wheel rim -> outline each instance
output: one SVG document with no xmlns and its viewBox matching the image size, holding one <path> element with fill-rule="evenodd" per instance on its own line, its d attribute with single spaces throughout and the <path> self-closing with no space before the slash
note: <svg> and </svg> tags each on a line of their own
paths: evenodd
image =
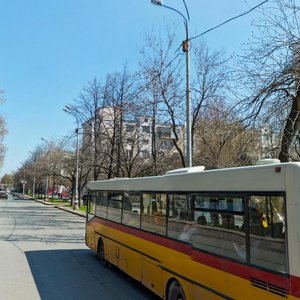
<svg viewBox="0 0 300 300">
<path fill-rule="evenodd" d="M 186 299 L 182 288 L 179 282 L 175 281 L 173 282 L 172 282 L 169 288 L 168 295 L 168 300 L 184 300 Z"/>
</svg>

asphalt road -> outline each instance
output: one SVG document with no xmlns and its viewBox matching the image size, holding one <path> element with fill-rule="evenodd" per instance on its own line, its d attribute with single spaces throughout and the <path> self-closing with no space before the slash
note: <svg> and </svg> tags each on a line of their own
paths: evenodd
<svg viewBox="0 0 300 300">
<path fill-rule="evenodd" d="M 32 200 L 20 199 L 13 199 L 10 195 L 8 200 L 0 198 L 0 300 L 34 300 L 38 299 L 47 300 L 71 300 L 94 299 L 109 300 L 158 299 L 155 295 L 117 269 L 103 267 L 95 254 L 90 251 L 85 245 L 84 239 L 85 219 L 53 207 L 46 206 Z"/>
</svg>

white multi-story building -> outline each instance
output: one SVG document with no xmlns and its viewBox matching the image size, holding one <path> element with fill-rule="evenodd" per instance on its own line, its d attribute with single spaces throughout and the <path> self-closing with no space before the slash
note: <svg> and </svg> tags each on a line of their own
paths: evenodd
<svg viewBox="0 0 300 300">
<path fill-rule="evenodd" d="M 277 157 L 277 153 L 279 149 L 280 138 L 279 138 L 278 134 L 276 134 L 273 132 L 271 127 L 270 126 L 268 127 L 263 127 L 261 130 L 261 156 L 262 158 L 269 157 L 273 158 Z"/>
<path fill-rule="evenodd" d="M 162 124 L 153 124 L 152 119 L 147 117 L 142 117 L 132 120 L 120 119 L 122 118 L 120 108 L 116 107 L 107 107 L 98 109 L 96 117 L 92 118 L 83 125 L 84 131 L 83 138 L 83 142 L 86 147 L 90 144 L 94 144 L 96 138 L 103 148 L 109 142 L 111 146 L 113 138 L 115 145 L 120 143 L 127 157 L 138 154 L 141 158 L 148 159 L 154 150 L 158 156 L 163 156 L 167 154 L 172 154 L 177 152 L 173 139 L 175 139 L 175 135 L 170 125 Z M 180 125 L 176 127 L 177 143 L 183 151 L 184 131 L 184 126 Z"/>
</svg>

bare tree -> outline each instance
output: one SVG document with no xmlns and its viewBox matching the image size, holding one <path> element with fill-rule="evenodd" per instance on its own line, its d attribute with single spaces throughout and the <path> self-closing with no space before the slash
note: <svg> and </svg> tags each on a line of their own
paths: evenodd
<svg viewBox="0 0 300 300">
<path fill-rule="evenodd" d="M 84 87 L 78 98 L 75 102 L 75 105 L 70 105 L 71 109 L 75 112 L 83 125 L 84 137 L 85 137 L 84 144 L 85 148 L 82 150 L 86 158 L 84 165 L 88 173 L 92 171 L 92 179 L 97 180 L 102 171 L 102 167 L 103 161 L 100 150 L 101 146 L 101 140 L 102 140 L 100 128 L 102 124 L 102 119 L 98 109 L 104 106 L 103 99 L 103 87 L 101 83 L 95 78 L 91 81 L 90 81 L 86 87 Z"/>
<path fill-rule="evenodd" d="M 129 162 L 124 155 L 124 147 L 127 141 L 124 137 L 124 128 L 126 128 L 126 121 L 136 118 L 139 113 L 137 102 L 137 96 L 135 95 L 136 85 L 136 81 L 135 76 L 128 73 L 126 66 L 125 66 L 122 73 L 118 73 L 108 74 L 105 85 L 105 103 L 110 113 L 108 118 L 110 121 L 103 123 L 103 134 L 107 143 L 106 142 L 107 156 L 109 159 L 107 162 L 106 170 L 108 178 L 123 176 L 126 172 L 126 176 L 129 176 L 124 168 Z"/>
<path fill-rule="evenodd" d="M 284 162 L 294 159 L 299 160 L 299 156 L 296 150 L 299 149 L 300 105 L 300 87 L 299 83 L 300 77 L 300 58 L 299 44 L 300 38 L 300 27 L 299 22 L 300 12 L 300 8 L 294 0 L 274 0 L 267 6 L 261 10 L 261 18 L 254 23 L 255 27 L 259 32 L 251 43 L 247 47 L 245 54 L 241 58 L 238 65 L 242 66 L 240 74 L 241 90 L 249 95 L 245 97 L 240 96 L 239 109 L 243 109 L 243 113 L 249 122 L 257 122 L 257 120 L 264 124 L 279 128 L 280 141 L 278 158 Z"/>
<path fill-rule="evenodd" d="M 248 165 L 257 159 L 256 153 L 258 153 L 260 149 L 260 132 L 253 128 L 247 128 L 243 123 L 222 100 L 218 100 L 210 105 L 205 107 L 195 124 L 194 130 L 195 152 L 194 160 L 197 165 L 204 165 L 207 169 L 212 169 L 245 165 Z"/>
<path fill-rule="evenodd" d="M 177 151 L 177 158 L 172 162 L 180 161 L 182 166 L 185 166 L 183 142 L 183 136 L 179 137 L 178 129 L 184 122 L 184 90 L 182 86 L 183 80 L 182 75 L 182 61 L 180 58 L 180 53 L 174 54 L 173 50 L 175 49 L 174 40 L 174 34 L 168 34 L 167 38 L 155 38 L 152 34 L 146 35 L 146 42 L 145 46 L 141 51 L 143 60 L 140 64 L 141 68 L 141 73 L 144 77 L 143 86 L 145 86 L 144 93 L 145 113 L 152 119 L 152 130 L 151 155 L 153 162 L 154 173 L 158 174 L 173 167 L 167 159 L 168 154 L 162 155 L 161 151 L 163 140 L 158 138 L 157 126 L 168 126 L 171 130 L 170 140 Z M 168 161 L 168 165 L 165 164 Z"/>
<path fill-rule="evenodd" d="M 226 64 L 227 60 L 223 52 L 215 50 L 214 51 L 210 50 L 205 43 L 201 43 L 194 46 L 194 56 L 195 79 L 192 85 L 193 105 L 192 128 L 192 139 L 194 143 L 195 126 L 201 116 L 205 111 L 207 107 L 213 107 L 220 112 L 224 109 L 226 101 L 229 102 L 228 97 L 228 83 L 230 79 L 230 73 Z M 220 121 L 224 119 L 220 113 Z M 217 104 L 221 105 L 218 110 Z M 226 112 L 228 111 L 228 103 L 227 105 Z"/>
</svg>

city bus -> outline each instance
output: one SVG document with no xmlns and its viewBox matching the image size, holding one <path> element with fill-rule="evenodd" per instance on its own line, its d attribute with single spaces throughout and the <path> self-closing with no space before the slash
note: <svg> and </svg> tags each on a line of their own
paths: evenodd
<svg viewBox="0 0 300 300">
<path fill-rule="evenodd" d="M 86 243 L 100 258 L 103 263 L 114 265 L 144 285 L 163 299 L 173 300 L 232 299 L 300 299 L 300 163 L 282 163 L 272 160 L 265 160 L 258 165 L 205 171 L 203 167 L 185 168 L 167 172 L 166 175 L 140 178 L 117 178 L 109 180 L 88 182 L 88 202 L 86 232 Z"/>
</svg>

